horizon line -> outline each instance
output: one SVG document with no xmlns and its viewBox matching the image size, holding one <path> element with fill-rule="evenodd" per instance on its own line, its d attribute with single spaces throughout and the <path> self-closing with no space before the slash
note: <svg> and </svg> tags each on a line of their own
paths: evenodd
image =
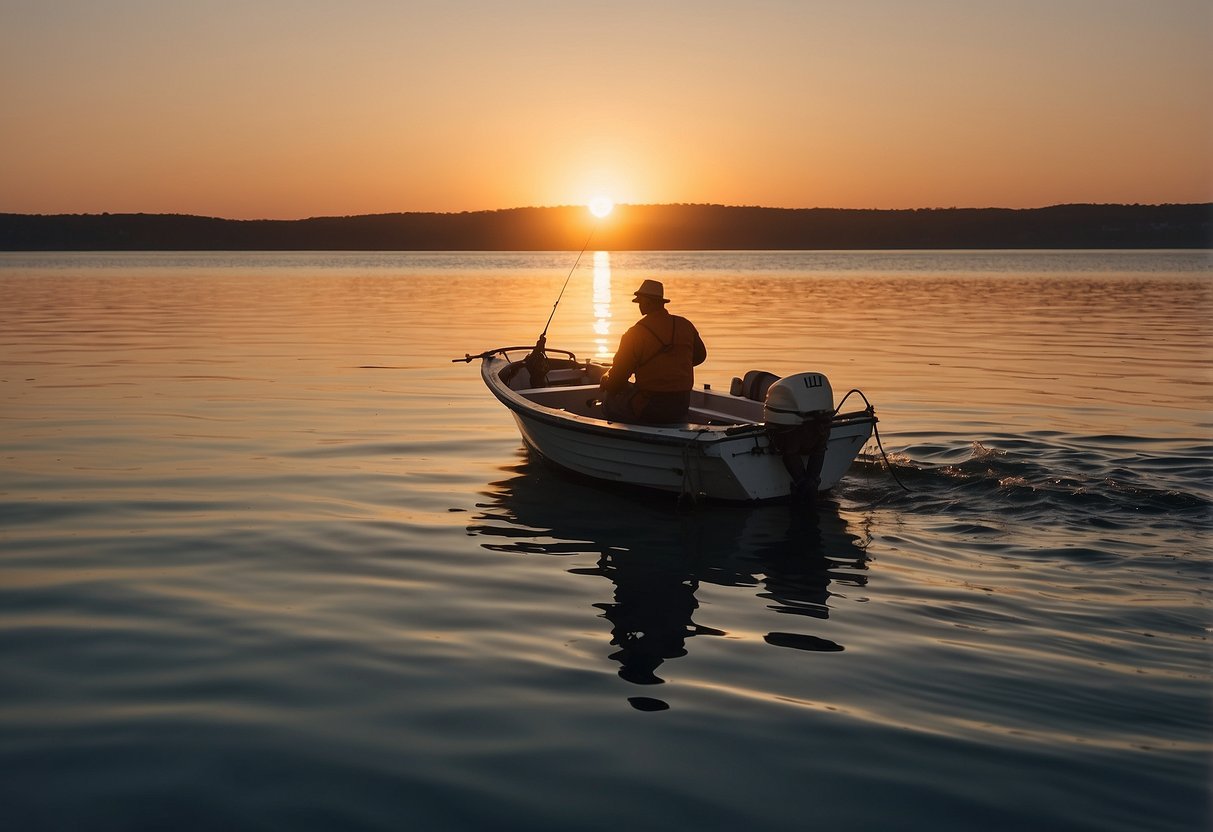
<svg viewBox="0 0 1213 832">
<path fill-rule="evenodd" d="M 790 208 L 777 206 L 687 202 L 661 203 L 615 203 L 615 210 L 631 208 L 715 208 L 795 212 L 808 211 L 906 213 L 932 211 L 996 211 L 1023 212 L 1072 207 L 1140 207 L 1187 206 L 1208 206 L 1213 210 L 1213 199 L 1206 202 L 1068 202 L 1037 206 L 1016 208 L 992 205 L 982 206 L 926 206 L 911 208 L 847 208 L 823 206 Z M 417 210 L 372 212 L 356 214 L 323 214 L 292 218 L 272 217 L 240 218 L 178 212 L 116 211 L 39 213 L 0 211 L 0 216 L 33 217 L 87 217 L 122 216 L 179 217 L 216 220 L 228 222 L 302 222 L 316 220 L 417 215 L 446 216 L 502 213 L 514 211 L 587 210 L 587 204 L 570 203 L 558 205 L 533 205 L 491 209 L 473 209 L 457 211 L 431 211 Z"/>
</svg>

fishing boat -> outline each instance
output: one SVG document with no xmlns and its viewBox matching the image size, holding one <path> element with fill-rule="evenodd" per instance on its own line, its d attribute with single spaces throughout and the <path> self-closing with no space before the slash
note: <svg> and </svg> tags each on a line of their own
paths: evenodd
<svg viewBox="0 0 1213 832">
<path fill-rule="evenodd" d="M 874 432 L 877 421 L 874 409 L 857 389 L 852 391 L 835 407 L 830 381 L 822 373 L 806 372 L 783 377 L 756 370 L 733 380 L 727 393 L 705 384 L 692 391 L 686 423 L 646 425 L 607 421 L 599 397 L 599 383 L 610 365 L 577 358 L 572 352 L 536 346 L 496 348 L 453 361 L 481 361 L 481 376 L 489 391 L 510 411 L 528 448 L 557 466 L 597 480 L 671 492 L 690 498 L 745 502 L 811 498 L 837 485 Z M 841 412 L 851 393 L 858 393 L 867 407 L 851 412 Z"/>
</svg>

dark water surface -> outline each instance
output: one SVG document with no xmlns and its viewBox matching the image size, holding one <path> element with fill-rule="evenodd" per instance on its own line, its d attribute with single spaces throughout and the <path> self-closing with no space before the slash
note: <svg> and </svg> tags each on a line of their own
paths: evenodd
<svg viewBox="0 0 1213 832">
<path fill-rule="evenodd" d="M 0 815 L 10 829 L 906 829 L 1188 830 L 1209 828 L 1213 739 L 1210 654 L 1213 267 L 1208 252 L 587 253 L 554 318 L 548 341 L 586 356 L 609 356 L 635 312 L 630 293 L 644 276 L 664 279 L 675 310 L 697 322 L 710 350 L 698 379 L 722 386 L 748 369 L 827 372 L 838 394 L 858 386 L 875 405 L 900 489 L 873 446 L 815 518 L 783 507 L 709 507 L 679 514 L 668 498 L 599 489 L 527 458 L 510 418 L 456 355 L 535 340 L 574 254 L 0 254 Z"/>
</svg>

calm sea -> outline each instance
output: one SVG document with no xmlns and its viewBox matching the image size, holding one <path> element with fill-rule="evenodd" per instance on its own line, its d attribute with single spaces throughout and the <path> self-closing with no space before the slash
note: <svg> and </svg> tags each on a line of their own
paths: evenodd
<svg viewBox="0 0 1213 832">
<path fill-rule="evenodd" d="M 838 393 L 858 387 L 876 407 L 891 473 L 874 444 L 816 517 L 795 516 L 787 507 L 701 507 L 679 514 L 672 498 L 598 489 L 527 458 L 511 419 L 459 355 L 535 341 L 573 264 L 575 254 L 0 254 L 0 825 L 7 829 L 557 830 L 892 829 L 1207 830 L 1213 748 L 1210 649 L 1213 506 L 1213 269 L 1209 252 L 587 253 L 570 278 L 548 340 L 583 357 L 608 357 L 636 312 L 630 294 L 645 276 L 664 280 L 673 310 L 696 321 L 710 351 L 697 379 L 720 386 L 749 369 L 826 372 Z"/>
</svg>

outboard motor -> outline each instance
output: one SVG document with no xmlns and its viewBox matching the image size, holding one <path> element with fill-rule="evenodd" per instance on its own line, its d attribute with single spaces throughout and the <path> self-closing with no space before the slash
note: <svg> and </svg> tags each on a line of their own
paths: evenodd
<svg viewBox="0 0 1213 832">
<path fill-rule="evenodd" d="M 792 495 L 797 500 L 813 500 L 817 493 L 834 411 L 832 387 L 824 374 L 808 372 L 796 374 L 782 378 L 772 384 L 767 391 L 764 406 L 764 418 L 765 428 L 776 451 L 781 454 L 784 463 L 792 479 Z"/>
</svg>

